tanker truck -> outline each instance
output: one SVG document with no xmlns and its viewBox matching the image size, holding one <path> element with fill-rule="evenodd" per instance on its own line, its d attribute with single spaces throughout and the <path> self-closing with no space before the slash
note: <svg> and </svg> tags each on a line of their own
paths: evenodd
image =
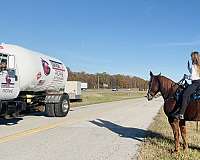
<svg viewBox="0 0 200 160">
<path fill-rule="evenodd" d="M 64 117 L 68 114 L 70 107 L 69 97 L 66 91 L 66 85 L 68 74 L 67 70 L 64 64 L 59 60 L 48 56 L 16 45 L 6 44 L 0 44 L 0 118 L 8 118 L 17 117 L 21 115 L 25 112 L 29 112 L 34 110 L 41 111 L 45 112 L 46 116 L 53 117 Z"/>
</svg>

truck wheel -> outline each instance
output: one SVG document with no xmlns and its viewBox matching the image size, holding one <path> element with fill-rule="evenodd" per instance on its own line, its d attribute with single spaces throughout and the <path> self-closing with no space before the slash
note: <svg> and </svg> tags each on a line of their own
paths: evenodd
<svg viewBox="0 0 200 160">
<path fill-rule="evenodd" d="M 46 116 L 51 117 L 55 117 L 54 104 L 52 103 L 47 103 L 45 106 L 45 110 Z"/>
<path fill-rule="evenodd" d="M 61 98 L 59 103 L 55 104 L 55 115 L 58 117 L 65 117 L 68 113 L 70 109 L 70 103 L 68 94 L 63 94 Z"/>
</svg>

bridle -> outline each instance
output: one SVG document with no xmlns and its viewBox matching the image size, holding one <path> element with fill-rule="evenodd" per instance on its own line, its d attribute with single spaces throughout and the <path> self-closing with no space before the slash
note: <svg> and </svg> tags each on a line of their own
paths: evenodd
<svg viewBox="0 0 200 160">
<path fill-rule="evenodd" d="M 147 94 L 149 95 L 147 96 L 151 96 L 152 99 L 155 95 L 156 94 L 152 94 L 151 89 L 152 91 L 152 83 L 155 77 L 156 76 L 152 77 L 151 78 L 151 79 L 149 83 L 149 89 Z M 169 95 L 163 95 L 164 101 L 168 101 L 170 99 L 174 99 L 174 95 L 173 95 L 167 94 Z M 161 83 L 158 77 L 157 76 L 158 88 L 158 92 L 159 90 L 162 94 Z M 172 87 L 176 86 L 176 84 L 180 84 L 180 82 L 183 82 L 181 81 L 177 83 L 175 83 L 175 84 L 171 86 Z"/>
<path fill-rule="evenodd" d="M 149 87 L 147 95 L 148 99 L 150 99 L 150 100 L 154 98 L 155 94 L 152 94 L 151 89 L 152 91 L 152 83 L 155 77 L 156 76 L 152 76 L 149 83 Z M 159 86 L 158 90 L 160 90 L 160 82 L 158 79 Z"/>
<path fill-rule="evenodd" d="M 148 92 L 147 94 L 152 96 L 153 97 L 152 93 L 151 95 L 152 85 L 152 80 L 153 82 L 152 78 L 152 76 L 149 83 L 149 87 Z M 154 77 L 153 76 L 153 78 L 154 78 Z"/>
</svg>

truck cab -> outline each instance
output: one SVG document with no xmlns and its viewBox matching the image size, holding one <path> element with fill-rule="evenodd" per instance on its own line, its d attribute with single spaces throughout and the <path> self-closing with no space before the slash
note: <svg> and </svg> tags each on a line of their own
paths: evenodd
<svg viewBox="0 0 200 160">
<path fill-rule="evenodd" d="M 15 61 L 15 57 L 12 55 L 7 54 L 3 53 L 0 53 L 0 100 L 9 100 L 17 98 L 18 95 L 20 90 L 19 87 L 18 77 L 16 73 Z"/>
</svg>

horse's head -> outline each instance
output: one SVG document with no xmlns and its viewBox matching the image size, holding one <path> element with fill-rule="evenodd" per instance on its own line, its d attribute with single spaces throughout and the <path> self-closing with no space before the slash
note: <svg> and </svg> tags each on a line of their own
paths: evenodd
<svg viewBox="0 0 200 160">
<path fill-rule="evenodd" d="M 155 95 L 159 92 L 160 87 L 159 76 L 161 75 L 154 76 L 156 75 L 152 75 L 154 74 L 150 71 L 150 78 L 148 91 L 147 96 L 147 98 L 149 101 L 152 100 Z"/>
</svg>

